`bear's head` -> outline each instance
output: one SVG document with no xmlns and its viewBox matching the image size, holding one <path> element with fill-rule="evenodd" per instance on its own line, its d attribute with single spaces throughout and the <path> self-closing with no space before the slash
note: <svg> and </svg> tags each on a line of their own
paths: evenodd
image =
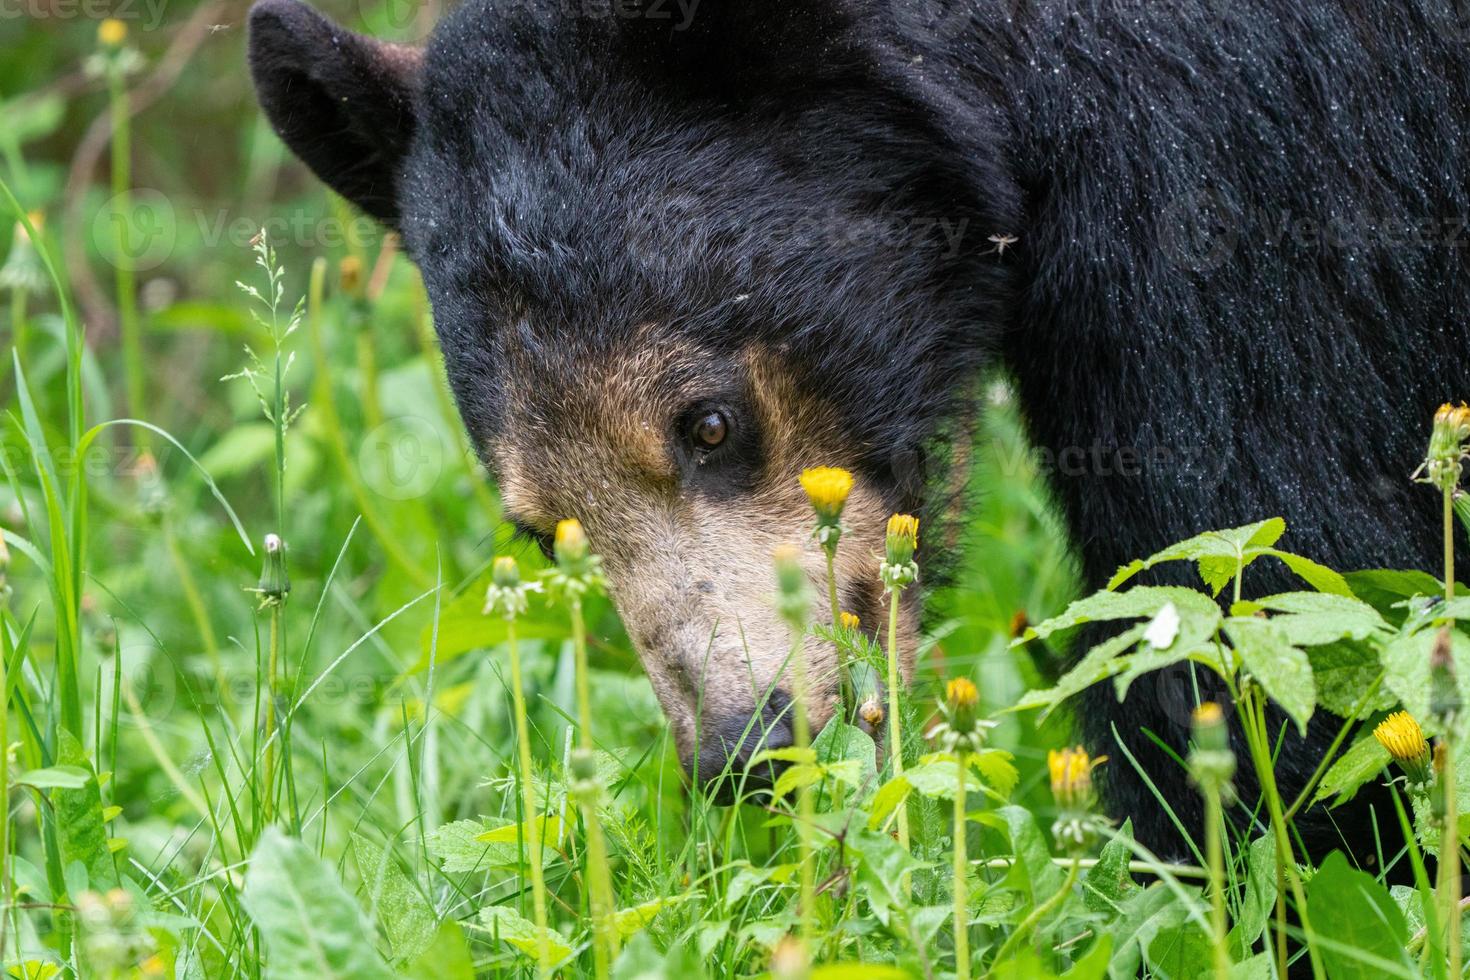
<svg viewBox="0 0 1470 980">
<path fill-rule="evenodd" d="M 741 767 L 757 745 L 790 741 L 790 637 L 774 606 L 773 549 L 786 542 L 802 545 L 816 595 L 825 595 L 825 567 L 798 475 L 810 465 L 844 466 L 855 474 L 837 566 L 839 601 L 877 633 L 887 624 L 878 570 L 886 518 L 895 510 L 938 516 L 936 489 L 980 369 L 1011 309 L 1009 259 L 990 237 L 1015 230 L 1020 198 L 1000 156 L 1003 120 L 983 81 L 958 74 L 959 41 L 919 19 L 869 4 L 795 0 L 774 4 L 625 0 L 600 9 L 548 0 L 471 0 L 441 22 L 424 49 L 382 43 L 344 30 L 294 0 L 261 0 L 250 15 L 250 65 L 263 107 L 280 137 L 331 187 L 397 231 L 426 282 L 451 384 L 470 435 L 501 487 L 507 517 L 544 546 L 560 518 L 578 517 L 604 561 L 610 588 L 693 776 L 705 780 Z M 812 636 L 804 644 L 813 730 L 830 718 L 839 698 L 834 646 Z M 904 604 L 900 633 L 909 666 L 919 609 Z M 942 542 L 925 540 L 920 558 L 937 558 Z"/>
</svg>

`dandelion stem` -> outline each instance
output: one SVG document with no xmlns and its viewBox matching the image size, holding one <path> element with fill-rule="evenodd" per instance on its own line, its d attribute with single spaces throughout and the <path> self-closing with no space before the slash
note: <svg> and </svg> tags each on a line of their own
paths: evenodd
<svg viewBox="0 0 1470 980">
<path fill-rule="evenodd" d="M 515 714 L 522 801 L 526 831 L 526 845 L 533 895 L 533 914 L 537 932 L 538 971 L 540 976 L 547 977 L 551 975 L 551 956 L 546 936 L 547 924 L 547 902 L 542 864 L 541 817 L 537 807 L 521 662 L 514 619 L 507 621 L 507 640 L 509 648 L 513 704 Z"/>
<path fill-rule="evenodd" d="M 898 640 L 899 588 L 890 589 L 890 603 L 888 629 L 887 672 L 889 735 L 889 754 L 895 778 L 904 774 L 900 712 L 900 682 Z M 900 846 L 907 851 L 910 843 L 907 804 L 906 800 L 897 807 L 897 827 Z M 903 891 L 907 891 L 908 877 L 905 873 Z"/>
<path fill-rule="evenodd" d="M 589 905 L 593 921 L 594 939 L 594 966 L 598 980 L 605 980 L 618 953 L 618 937 L 612 921 L 615 905 L 610 881 L 606 846 L 595 801 L 589 797 L 581 801 L 586 842 L 585 853 Z M 593 750 L 590 685 L 586 631 L 581 598 L 574 594 L 569 600 L 572 625 L 575 662 L 575 678 L 578 706 L 581 747 L 590 754 Z"/>
<path fill-rule="evenodd" d="M 1231 963 L 1227 934 L 1228 930 L 1225 900 L 1225 882 L 1222 837 L 1223 811 L 1220 786 L 1214 780 L 1205 780 L 1203 786 L 1206 808 L 1205 816 L 1206 856 L 1210 879 L 1211 915 L 1214 977 L 1218 980 L 1227 980 Z"/>
<path fill-rule="evenodd" d="M 958 778 L 954 800 L 953 889 L 954 942 L 957 980 L 969 980 L 970 973 L 968 895 L 967 825 L 966 821 L 968 753 L 960 749 L 956 754 Z"/>
<path fill-rule="evenodd" d="M 261 799 L 263 822 L 268 823 L 272 820 L 274 806 L 276 754 L 276 701 L 278 692 L 277 675 L 279 667 L 280 621 L 283 605 L 274 600 L 270 605 L 270 620 L 266 683 L 267 694 L 264 709 L 264 735 L 266 740 Z"/>
<path fill-rule="evenodd" d="M 1015 952 L 1017 948 L 1045 917 L 1051 913 L 1071 892 L 1078 878 L 1081 860 L 1075 857 L 1070 863 L 1067 876 L 1060 888 L 1042 904 L 1035 907 L 1015 930 L 1007 938 L 992 963 L 998 964 L 1004 962 Z"/>
<path fill-rule="evenodd" d="M 815 818 L 815 802 L 809 785 L 800 785 L 797 791 L 799 866 L 799 911 L 803 943 L 809 957 L 815 957 L 816 930 L 815 925 L 816 897 L 814 856 L 811 839 Z M 789 659 L 793 676 L 793 745 L 799 751 L 810 748 L 811 736 L 807 705 L 807 690 L 803 635 L 799 630 L 792 629 L 792 646 Z"/>
<path fill-rule="evenodd" d="M 1462 917 L 1459 910 L 1462 893 L 1460 870 L 1460 839 L 1458 829 L 1458 783 L 1455 765 L 1455 724 L 1451 723 L 1440 738 L 1444 756 L 1442 778 L 1447 781 L 1443 789 L 1445 812 L 1440 844 L 1441 858 L 1441 902 L 1447 922 L 1447 949 L 1449 960 L 1448 976 L 1458 978 L 1462 973 L 1462 954 L 1461 945 Z M 1442 485 L 1445 582 L 1445 602 L 1453 602 L 1455 586 L 1454 557 L 1454 526 L 1453 497 L 1456 481 Z"/>
</svg>

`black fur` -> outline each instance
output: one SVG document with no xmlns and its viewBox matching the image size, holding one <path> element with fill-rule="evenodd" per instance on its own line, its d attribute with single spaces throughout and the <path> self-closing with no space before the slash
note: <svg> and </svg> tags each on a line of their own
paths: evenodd
<svg viewBox="0 0 1470 980">
<path fill-rule="evenodd" d="M 1340 568 L 1436 565 L 1436 509 L 1429 493 L 1409 483 L 1435 405 L 1469 394 L 1466 249 L 1469 32 L 1449 0 L 891 0 L 800 0 L 781 4 L 704 0 L 685 31 L 648 16 L 584 16 L 554 0 L 470 0 L 436 29 L 419 75 L 372 72 L 371 43 L 325 27 L 290 0 L 263 0 L 252 16 L 251 67 L 275 128 L 328 182 L 400 228 L 430 290 L 452 384 L 473 435 L 494 433 L 508 384 L 537 395 L 553 413 L 556 394 L 649 324 L 698 348 L 739 387 L 738 352 L 757 341 L 776 349 L 803 383 L 836 402 L 868 476 L 890 487 L 894 507 L 920 507 L 929 481 L 913 478 L 913 460 L 973 399 L 975 374 L 998 356 L 1014 376 L 1034 441 L 1061 462 L 1054 486 L 1090 588 L 1124 562 L 1199 531 L 1280 514 L 1292 528 L 1286 545 Z M 1199 821 L 1182 773 L 1141 731 L 1182 747 L 1186 720 L 1161 683 L 1142 681 L 1122 707 L 1101 687 L 1079 712 L 1090 748 L 1116 756 L 1105 777 L 1109 803 L 1151 846 L 1175 854 L 1179 843 L 1161 808 L 1112 745 L 1115 727 L 1189 826 Z M 1327 727 L 1284 750 L 1280 778 L 1289 797 L 1313 767 Z M 1295 587 L 1287 573 L 1262 561 L 1246 577 L 1252 593 Z M 1349 845 L 1367 850 L 1363 807 L 1335 813 Z M 1318 845 L 1337 836 L 1318 810 L 1302 826 Z M 989 236 L 1019 236 L 1003 252 Z"/>
</svg>

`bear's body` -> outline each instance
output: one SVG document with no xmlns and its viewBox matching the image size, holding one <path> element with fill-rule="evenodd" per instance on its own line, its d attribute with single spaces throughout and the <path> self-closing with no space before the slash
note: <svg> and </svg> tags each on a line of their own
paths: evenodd
<svg viewBox="0 0 1470 980">
<path fill-rule="evenodd" d="M 534 526 L 581 503 L 528 461 L 553 459 L 556 430 L 595 428 L 600 409 L 575 405 L 581 388 L 643 386 L 600 396 L 609 404 L 678 405 L 692 380 L 750 417 L 739 457 L 670 475 L 612 452 L 597 482 L 621 488 L 588 508 L 627 514 L 633 485 L 662 499 L 671 541 L 712 540 L 678 500 L 769 508 L 797 453 L 825 452 L 857 471 L 875 513 L 942 505 L 922 463 L 973 405 L 977 373 L 997 357 L 1013 375 L 1032 437 L 1056 462 L 1053 485 L 1090 589 L 1124 563 L 1200 531 L 1281 515 L 1291 528 L 1285 545 L 1335 567 L 1437 567 L 1438 513 L 1431 494 L 1409 483 L 1435 406 L 1470 393 L 1467 245 L 1470 60 L 1451 0 L 1102 0 L 741 3 L 704 0 L 683 29 L 634 4 L 583 16 L 550 0 L 471 0 L 441 23 L 422 58 L 339 31 L 289 0 L 264 0 L 252 18 L 252 70 L 276 129 L 330 183 L 400 230 L 426 278 L 451 380 L 469 428 Z M 1142 731 L 1183 750 L 1189 709 L 1166 685 L 1143 680 L 1121 707 L 1104 684 L 1079 709 L 1089 749 L 1114 756 L 1104 781 L 1110 806 L 1161 852 L 1180 852 L 1173 822 L 1113 743 L 1116 730 L 1188 827 L 1199 820 L 1184 774 Z M 672 720 L 688 663 L 664 650 L 670 624 L 639 622 L 638 609 L 669 604 L 617 586 L 618 535 L 610 518 L 593 544 L 611 555 L 614 590 Z M 1288 800 L 1313 768 L 1332 727 L 1324 721 L 1284 751 L 1280 778 Z M 771 410 L 756 362 L 773 362 L 807 415 Z M 1266 560 L 1246 575 L 1253 594 L 1295 586 Z M 869 617 L 881 600 L 855 570 L 843 596 Z M 1364 808 L 1336 813 L 1349 846 L 1366 847 Z M 1303 831 L 1320 847 L 1339 842 L 1326 814 L 1312 810 Z"/>
</svg>

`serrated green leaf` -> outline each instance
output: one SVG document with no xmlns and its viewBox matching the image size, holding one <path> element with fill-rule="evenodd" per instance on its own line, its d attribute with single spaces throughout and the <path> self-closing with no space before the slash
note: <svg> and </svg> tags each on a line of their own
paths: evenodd
<svg viewBox="0 0 1470 980">
<path fill-rule="evenodd" d="M 521 849 L 514 838 L 516 823 L 506 821 L 462 820 L 443 825 L 428 834 L 425 841 L 430 854 L 442 862 L 442 870 L 447 873 L 482 871 L 494 868 L 515 868 L 521 865 Z M 507 841 L 487 841 L 481 839 L 483 835 L 507 827 L 511 828 L 511 839 Z M 559 858 L 557 851 L 549 845 L 554 838 L 545 838 L 548 846 L 543 849 L 543 865 L 551 864 Z"/>
<path fill-rule="evenodd" d="M 1351 799 L 1362 785 L 1378 777 L 1390 760 L 1389 752 L 1369 733 L 1360 738 L 1332 764 L 1319 783 L 1313 800 L 1314 804 L 1335 795 L 1334 807 Z"/>
<path fill-rule="evenodd" d="M 686 893 L 665 898 L 656 898 L 638 905 L 620 909 L 614 913 L 613 920 L 616 931 L 625 939 L 640 931 L 660 913 L 665 909 L 677 906 L 696 897 L 696 893 Z"/>
<path fill-rule="evenodd" d="M 1108 976 L 1113 980 L 1131 980 L 1139 975 L 1144 952 L 1160 932 L 1177 926 L 1188 917 L 1188 910 L 1168 888 L 1154 887 L 1137 890 L 1126 901 L 1122 912 L 1109 928 L 1109 933 L 1114 939 L 1114 948 L 1108 968 Z"/>
<path fill-rule="evenodd" d="M 1350 598 L 1354 595 L 1345 578 L 1337 572 L 1303 556 L 1268 547 L 1252 551 L 1252 556 L 1260 555 L 1274 557 L 1286 564 L 1295 574 L 1321 593 Z"/>
<path fill-rule="evenodd" d="M 877 831 L 913 790 L 913 786 L 905 776 L 897 776 L 885 783 L 875 794 L 869 806 L 868 828 Z"/>
<path fill-rule="evenodd" d="M 1247 553 L 1254 549 L 1257 555 L 1264 553 L 1283 535 L 1287 527 L 1281 518 L 1274 518 L 1236 528 L 1206 532 L 1168 547 L 1145 559 L 1136 560 L 1118 570 L 1105 587 L 1110 592 L 1140 572 L 1166 562 L 1191 560 L 1196 562 L 1203 582 L 1216 594 L 1234 577 L 1238 568 L 1248 564 L 1253 556 Z"/>
<path fill-rule="evenodd" d="M 1275 595 L 1243 603 L 1241 614 L 1248 615 L 1258 609 L 1278 613 L 1269 619 L 1291 644 L 1298 646 L 1322 645 L 1345 639 L 1364 640 L 1379 634 L 1387 634 L 1392 628 L 1372 606 L 1355 598 L 1318 592 L 1293 592 Z"/>
<path fill-rule="evenodd" d="M 410 960 L 420 955 L 434 943 L 438 929 L 437 917 L 428 899 L 417 889 L 395 861 L 390 849 L 382 848 L 355 832 L 352 836 L 353 852 L 363 881 L 364 895 L 371 913 L 384 932 L 394 957 L 399 960 Z"/>
<path fill-rule="evenodd" d="M 1345 639 L 1344 641 L 1311 647 L 1306 650 L 1316 681 L 1318 702 L 1321 707 L 1345 719 L 1360 708 L 1366 714 L 1387 710 L 1398 702 L 1395 696 L 1381 681 L 1371 699 L 1364 700 L 1384 670 L 1374 646 Z"/>
<path fill-rule="evenodd" d="M 322 861 L 301 842 L 287 837 L 275 828 L 267 828 L 251 855 L 241 900 L 265 943 L 266 976 L 283 980 L 390 980 L 394 976 L 377 952 L 371 930 L 359 907 L 341 884 L 331 866 Z"/>
<path fill-rule="evenodd" d="M 1173 604 L 1180 616 L 1180 628 L 1177 636 L 1188 644 L 1196 643 L 1211 634 L 1220 618 L 1220 611 L 1216 604 L 1196 590 L 1174 586 L 1140 586 L 1124 592 L 1105 590 L 1072 602 L 1062 613 L 1028 629 L 1018 643 L 1037 638 L 1046 638 L 1057 632 L 1091 622 L 1143 619 L 1152 619 L 1167 604 Z"/>
<path fill-rule="evenodd" d="M 1213 946 L 1211 938 L 1195 920 L 1189 919 L 1181 923 L 1159 931 L 1149 943 L 1147 960 L 1154 976 L 1177 978 L 1195 978 L 1209 976 L 1212 968 Z"/>
<path fill-rule="evenodd" d="M 1225 622 L 1225 630 L 1245 668 L 1267 693 L 1297 724 L 1299 731 L 1303 733 L 1316 705 L 1316 689 L 1309 659 L 1304 651 L 1292 646 L 1271 622 L 1252 618 L 1233 617 Z"/>
</svg>

